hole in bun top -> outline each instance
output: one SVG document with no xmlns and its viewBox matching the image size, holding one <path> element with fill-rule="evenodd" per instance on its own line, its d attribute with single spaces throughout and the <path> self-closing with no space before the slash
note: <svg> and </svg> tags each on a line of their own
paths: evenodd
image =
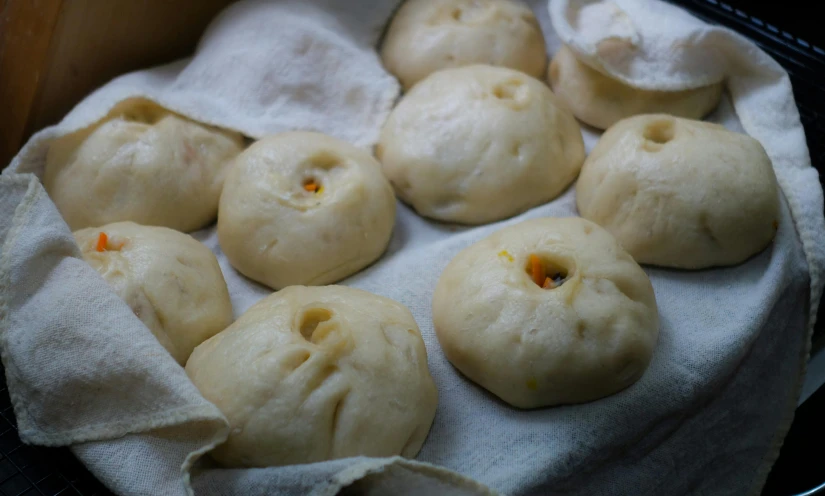
<svg viewBox="0 0 825 496">
<path fill-rule="evenodd" d="M 658 151 L 664 145 L 674 139 L 675 133 L 674 121 L 671 119 L 658 119 L 648 124 L 643 131 L 643 136 L 645 140 L 643 147 L 649 151 Z"/>
<path fill-rule="evenodd" d="M 116 251 L 120 251 L 124 247 L 126 240 L 118 236 L 110 236 L 106 233 L 101 231 L 98 236 L 95 242 L 95 249 L 97 252 Z"/>
<path fill-rule="evenodd" d="M 527 263 L 525 268 L 525 272 L 536 285 L 544 289 L 554 289 L 560 286 L 569 279 L 573 272 L 572 268 L 567 267 L 564 262 L 547 258 L 536 254 L 530 254 L 527 259 Z"/>
<path fill-rule="evenodd" d="M 311 193 L 319 194 L 323 191 L 323 187 L 320 182 L 320 181 L 313 177 L 309 177 L 303 180 L 302 187 L 306 192 Z"/>
<path fill-rule="evenodd" d="M 321 150 L 306 158 L 300 173 L 300 185 L 298 198 L 305 198 L 302 201 L 321 194 L 336 178 L 340 179 L 341 173 L 345 171 L 345 162 L 341 157 L 334 153 L 326 150 Z"/>
<path fill-rule="evenodd" d="M 309 163 L 313 167 L 325 170 L 330 170 L 341 165 L 342 159 L 334 153 L 327 151 L 320 151 L 309 157 Z"/>
<path fill-rule="evenodd" d="M 530 97 L 530 89 L 524 82 L 518 79 L 510 79 L 497 84 L 492 88 L 491 92 L 494 97 L 509 105 L 515 110 L 519 110 L 527 107 Z"/>
<path fill-rule="evenodd" d="M 305 311 L 301 318 L 300 331 L 302 336 L 308 341 L 313 342 L 317 342 L 319 336 L 316 335 L 316 331 L 321 323 L 328 321 L 332 318 L 332 313 L 328 309 L 322 308 L 312 308 Z"/>
</svg>

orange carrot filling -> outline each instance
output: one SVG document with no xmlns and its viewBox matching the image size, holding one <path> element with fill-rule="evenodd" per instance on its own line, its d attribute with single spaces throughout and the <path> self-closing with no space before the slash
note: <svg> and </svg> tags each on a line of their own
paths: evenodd
<svg viewBox="0 0 825 496">
<path fill-rule="evenodd" d="M 531 276 L 536 285 L 542 287 L 545 282 L 545 273 L 544 268 L 542 262 L 539 257 L 532 253 L 529 258 L 531 270 Z"/>
<path fill-rule="evenodd" d="M 563 269 L 557 269 L 553 267 L 547 267 L 538 255 L 532 254 L 529 257 L 527 271 L 532 281 L 538 286 L 544 289 L 554 289 L 560 286 L 567 278 L 567 272 Z"/>
<path fill-rule="evenodd" d="M 100 232 L 99 235 L 96 247 L 97 252 L 102 252 L 106 250 L 108 241 L 108 237 L 105 232 Z"/>
<path fill-rule="evenodd" d="M 314 178 L 307 178 L 303 183 L 303 187 L 305 191 L 312 193 L 320 194 L 323 189 L 322 185 Z"/>
<path fill-rule="evenodd" d="M 312 181 L 305 183 L 303 186 L 306 191 L 311 192 L 316 192 L 318 188 L 318 184 L 313 181 Z"/>
</svg>

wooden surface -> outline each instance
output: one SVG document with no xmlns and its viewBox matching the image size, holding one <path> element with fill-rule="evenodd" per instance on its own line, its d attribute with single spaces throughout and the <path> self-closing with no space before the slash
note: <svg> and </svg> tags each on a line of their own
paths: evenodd
<svg viewBox="0 0 825 496">
<path fill-rule="evenodd" d="M 174 60 L 191 54 L 208 22 L 233 0 L 0 0 L 0 108 L 5 115 L 0 120 L 0 168 L 5 167 L 33 132 L 57 122 L 78 102 L 91 91 L 120 74 Z"/>
<path fill-rule="evenodd" d="M 19 148 L 24 137 L 25 128 L 45 69 L 52 36 L 62 0 L 3 0 L 0 11 L 0 168 L 4 168 Z"/>
</svg>

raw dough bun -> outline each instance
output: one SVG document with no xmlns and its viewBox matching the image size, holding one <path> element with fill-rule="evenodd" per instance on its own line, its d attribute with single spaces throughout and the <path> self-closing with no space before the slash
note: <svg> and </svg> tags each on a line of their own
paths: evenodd
<svg viewBox="0 0 825 496">
<path fill-rule="evenodd" d="M 647 276 L 610 234 L 591 222 L 578 218 L 541 218 L 523 222 L 501 230 L 460 252 L 443 271 L 433 294 L 433 320 L 438 339 L 449 361 L 466 376 L 513 406 L 527 408 L 591 401 L 620 391 L 639 379 L 649 364 L 658 336 L 658 314 L 652 286 Z M 539 287 L 531 277 L 531 254 L 541 260 L 542 272 L 559 284 L 553 289 Z"/>
<path fill-rule="evenodd" d="M 437 390 L 428 370 L 426 350 L 415 320 L 408 309 L 395 301 L 360 290 L 341 286 L 312 287 L 292 286 L 259 301 L 226 330 L 198 347 L 187 364 L 186 372 L 205 398 L 215 404 L 228 419 L 231 430 L 228 440 L 213 451 L 211 456 L 227 467 L 258 467 L 308 463 L 354 456 L 384 457 L 398 455 L 414 457 L 420 449 L 429 431 L 437 407 Z"/>
<path fill-rule="evenodd" d="M 539 24 L 529 7 L 517 1 L 502 0 L 408 0 L 401 7 L 390 24 L 382 49 L 382 57 L 385 67 L 400 80 L 406 90 L 436 70 L 473 64 L 486 64 L 512 68 L 538 78 L 543 76 L 547 62 L 545 43 Z"/>
<path fill-rule="evenodd" d="M 190 236 L 164 227 L 143 226 L 130 222 L 119 222 L 96 228 L 89 228 L 77 231 L 74 235 L 84 258 L 131 308 L 137 317 L 143 322 L 178 363 L 183 365 L 196 346 L 226 328 L 232 321 L 232 307 L 228 290 L 215 255 L 205 246 Z M 101 232 L 106 234 L 107 240 L 99 245 Z"/>
<path fill-rule="evenodd" d="M 90 127 L 57 139 L 49 147 L 43 186 L 72 230 L 120 221 L 132 221 L 146 225 L 164 226 L 186 232 L 200 229 L 215 219 L 225 171 L 232 159 L 242 150 L 243 140 L 241 135 L 200 124 L 173 113 L 147 100 L 131 99 L 120 103 L 101 121 Z"/>
<path fill-rule="evenodd" d="M 730 131 L 716 124 L 677 118 L 666 115 L 644 115 L 623 120 L 605 132 L 587 159 L 576 187 L 577 204 L 580 215 L 605 227 L 639 263 L 689 269 L 736 264 L 763 250 L 774 238 L 779 217 L 778 188 L 771 161 L 758 141 L 746 135 Z"/>
<path fill-rule="evenodd" d="M 338 281 L 362 269 L 380 257 L 389 242 L 395 220 L 395 196 L 378 163 L 369 153 L 336 138 L 313 132 L 286 132 L 260 140 L 240 155 L 228 175 L 220 203 L 218 229 L 220 245 L 233 267 L 248 277 L 276 289 L 298 284 L 323 285 Z M 313 192 L 306 189 L 313 183 L 317 189 Z"/>
<path fill-rule="evenodd" d="M 621 119 L 635 115 L 653 113 L 666 113 L 681 117 L 700 119 L 712 111 L 718 105 L 724 85 L 720 83 L 694 89 L 681 91 L 656 91 L 637 89 L 605 75 L 579 61 L 568 47 L 563 46 L 553 58 L 548 73 L 548 79 L 555 94 L 573 113 L 579 119 L 585 123 L 600 129 L 606 129 Z"/>
<path fill-rule="evenodd" d="M 376 152 L 399 197 L 411 205 L 422 215 L 440 220 L 472 224 L 486 223 L 506 218 L 551 200 L 563 191 L 576 177 L 584 158 L 584 147 L 579 125 L 568 111 L 560 107 L 551 91 L 542 82 L 514 70 L 489 66 L 468 66 L 434 73 L 411 90 L 391 113 L 383 129 Z"/>
</svg>

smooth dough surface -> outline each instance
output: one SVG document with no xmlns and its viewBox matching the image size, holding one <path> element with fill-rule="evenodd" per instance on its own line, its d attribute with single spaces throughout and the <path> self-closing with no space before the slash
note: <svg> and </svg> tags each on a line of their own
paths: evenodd
<svg viewBox="0 0 825 496">
<path fill-rule="evenodd" d="M 214 221 L 226 169 L 243 147 L 242 135 L 200 124 L 173 113 L 148 100 L 130 99 L 119 103 L 103 120 L 92 126 L 55 140 L 49 147 L 43 185 L 72 230 L 97 226 L 120 221 L 132 221 L 145 225 L 163 226 L 186 232 L 197 230 Z"/>
<path fill-rule="evenodd" d="M 486 223 L 506 218 L 554 199 L 574 180 L 584 159 L 584 145 L 579 125 L 568 111 L 560 107 L 551 91 L 540 81 L 514 70 L 489 66 L 468 66 L 438 71 L 414 87 L 393 110 L 383 128 L 376 153 L 398 196 L 422 215 L 440 220 L 472 224 Z"/>
<path fill-rule="evenodd" d="M 382 57 L 385 67 L 400 80 L 406 90 L 437 70 L 474 64 L 485 64 L 508 67 L 538 78 L 543 76 L 547 62 L 544 38 L 537 20 L 529 7 L 520 2 L 511 0 L 407 0 L 394 17 L 387 32 L 382 49 Z"/>
<path fill-rule="evenodd" d="M 447 266 L 440 277 L 433 295 L 433 320 L 438 339 L 449 361 L 466 376 L 513 406 L 527 408 L 591 401 L 620 391 L 639 379 L 649 364 L 658 336 L 658 313 L 652 286 L 646 274 L 606 231 L 589 221 L 578 218 L 538 218 L 505 228 L 461 251 Z M 537 286 L 531 275 L 531 255 L 537 256 L 547 277 L 560 276 L 553 289 Z"/>
<path fill-rule="evenodd" d="M 265 138 L 255 143 L 239 156 L 228 174 L 219 209 L 218 234 L 220 245 L 233 267 L 248 277 L 276 289 L 292 285 L 323 285 L 338 281 L 362 269 L 380 257 L 389 242 L 395 220 L 395 196 L 377 161 L 367 152 L 336 138 L 313 132 L 288 132 Z"/>
<path fill-rule="evenodd" d="M 563 46 L 552 59 L 548 72 L 548 80 L 555 94 L 582 122 L 600 129 L 606 129 L 621 119 L 640 114 L 665 113 L 680 117 L 699 119 L 711 112 L 718 105 L 724 87 L 723 82 L 695 89 L 679 91 L 656 91 L 637 89 L 605 75 L 579 61 L 568 47 Z"/>
<path fill-rule="evenodd" d="M 208 248 L 190 236 L 164 227 L 143 226 L 130 222 L 119 222 L 95 228 L 88 228 L 76 231 L 74 235 L 85 259 L 107 282 L 177 361 L 183 366 L 196 346 L 226 328 L 232 321 L 232 307 L 228 290 L 216 258 Z M 106 233 L 105 241 L 101 242 L 100 233 Z"/>
<path fill-rule="evenodd" d="M 230 424 L 231 432 L 227 441 L 212 452 L 213 457 L 225 466 L 258 467 L 308 463 L 353 456 L 416 456 L 430 430 L 437 404 L 437 390 L 428 370 L 426 350 L 417 325 L 410 311 L 400 303 L 357 289 L 339 286 L 311 287 L 292 285 L 258 302 L 226 330 L 198 347 L 187 364 L 186 372 L 203 395 L 223 412 Z"/>
<path fill-rule="evenodd" d="M 779 193 L 771 161 L 758 141 L 746 135 L 729 131 L 720 125 L 664 115 L 644 115 L 623 120 L 606 131 L 588 157 L 576 186 L 576 199 L 580 215 L 605 227 L 639 263 L 689 269 L 736 264 L 763 250 L 772 240 L 778 227 L 779 211 Z"/>
</svg>

